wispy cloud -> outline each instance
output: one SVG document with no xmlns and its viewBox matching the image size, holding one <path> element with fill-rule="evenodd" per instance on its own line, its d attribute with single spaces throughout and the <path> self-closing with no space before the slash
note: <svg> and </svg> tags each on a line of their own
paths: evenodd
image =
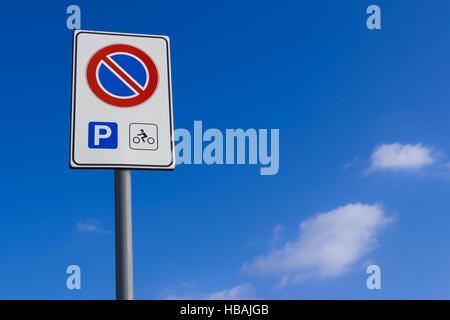
<svg viewBox="0 0 450 320">
<path fill-rule="evenodd" d="M 220 291 L 215 292 L 208 294 L 203 298 L 206 300 L 240 300 L 251 299 L 254 293 L 254 289 L 250 283 L 246 283 L 246 284 L 233 287 L 234 288 L 227 289 Z"/>
<path fill-rule="evenodd" d="M 349 168 L 354 166 L 359 160 L 359 155 L 355 155 L 351 161 L 344 164 L 343 168 L 345 169 L 349 169 Z"/>
<path fill-rule="evenodd" d="M 193 297 L 188 295 L 178 296 L 174 294 L 170 294 L 164 298 L 162 299 L 167 300 L 199 300 Z"/>
<path fill-rule="evenodd" d="M 246 284 L 236 286 L 231 288 L 211 293 L 205 295 L 205 294 L 201 295 L 197 294 L 188 294 L 180 295 L 170 294 L 166 296 L 165 300 L 239 300 L 252 299 L 255 291 L 254 287 L 249 283 L 244 283 Z"/>
<path fill-rule="evenodd" d="M 438 167 L 434 174 L 436 176 L 440 178 L 442 178 L 448 181 L 450 181 L 450 162 L 448 162 Z"/>
<path fill-rule="evenodd" d="M 259 257 L 253 262 L 249 264 L 244 264 L 243 269 L 247 273 L 262 275 L 275 275 L 281 277 L 280 285 L 294 284 L 308 277 L 328 277 L 339 276 L 348 270 L 350 266 L 371 250 L 377 246 L 377 236 L 380 230 L 392 220 L 385 215 L 381 206 L 356 203 L 346 205 L 310 218 L 300 224 L 300 236 L 295 242 L 288 242 L 280 249 L 272 250 L 268 253 Z"/>
<path fill-rule="evenodd" d="M 112 234 L 112 232 L 104 229 L 101 227 L 101 223 L 99 219 L 95 218 L 94 218 L 83 221 L 79 221 L 77 224 L 77 228 L 79 231 L 86 232 L 92 232 L 101 233 Z"/>
<path fill-rule="evenodd" d="M 370 166 L 369 171 L 392 170 L 394 171 L 403 169 L 406 170 L 417 170 L 423 167 L 434 163 L 436 159 L 432 148 L 424 146 L 419 143 L 414 145 L 408 144 L 392 143 L 394 144 L 383 144 L 375 148 L 370 159 Z"/>
<path fill-rule="evenodd" d="M 280 234 L 282 230 L 282 226 L 280 225 L 276 225 L 274 229 L 271 241 L 271 245 L 274 246 L 280 239 Z"/>
</svg>

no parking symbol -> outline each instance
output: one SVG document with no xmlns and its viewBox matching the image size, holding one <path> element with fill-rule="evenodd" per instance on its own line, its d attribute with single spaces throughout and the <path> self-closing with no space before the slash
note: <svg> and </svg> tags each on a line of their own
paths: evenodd
<svg viewBox="0 0 450 320">
<path fill-rule="evenodd" d="M 114 106 L 123 107 L 132 107 L 142 103 L 149 99 L 156 90 L 158 83 L 158 73 L 155 64 L 149 56 L 141 50 L 133 46 L 121 44 L 115 44 L 103 48 L 95 53 L 90 60 L 87 67 L 86 75 L 89 86 L 95 95 L 104 102 Z"/>
</svg>

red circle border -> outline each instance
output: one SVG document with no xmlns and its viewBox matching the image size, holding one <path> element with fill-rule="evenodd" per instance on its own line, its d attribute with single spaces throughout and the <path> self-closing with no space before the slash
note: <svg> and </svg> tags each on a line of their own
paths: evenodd
<svg viewBox="0 0 450 320">
<path fill-rule="evenodd" d="M 158 83 L 158 72 L 155 64 L 151 58 L 143 51 L 133 46 L 122 44 L 115 44 L 103 48 L 96 52 L 91 58 L 88 64 L 86 74 L 88 84 L 93 93 L 101 100 L 111 105 L 119 107 L 132 107 L 141 104 L 150 98 L 156 90 Z M 103 60 L 103 58 L 113 53 L 122 53 L 122 52 L 134 55 L 140 59 L 144 63 L 147 68 L 149 77 L 147 86 L 142 93 L 134 97 L 126 99 L 117 98 L 110 95 L 101 88 L 98 82 L 96 74 L 98 64 Z"/>
</svg>

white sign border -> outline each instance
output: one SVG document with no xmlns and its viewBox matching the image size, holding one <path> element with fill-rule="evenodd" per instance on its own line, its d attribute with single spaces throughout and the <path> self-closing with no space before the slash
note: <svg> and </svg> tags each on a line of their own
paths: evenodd
<svg viewBox="0 0 450 320">
<path fill-rule="evenodd" d="M 75 30 L 73 36 L 72 69 L 71 98 L 71 110 L 70 143 L 70 158 L 69 165 L 71 169 L 126 169 L 149 170 L 156 170 L 171 171 L 175 169 L 174 138 L 173 114 L 172 91 L 171 69 L 170 52 L 170 44 L 169 39 L 167 36 L 124 33 L 97 31 L 83 30 Z M 170 164 L 166 166 L 152 165 L 111 164 L 78 164 L 74 158 L 74 134 L 75 120 L 76 74 L 77 42 L 77 36 L 83 33 L 135 37 L 156 38 L 163 39 L 167 45 L 167 57 L 168 79 L 169 103 L 170 125 L 171 155 L 171 160 Z"/>
</svg>

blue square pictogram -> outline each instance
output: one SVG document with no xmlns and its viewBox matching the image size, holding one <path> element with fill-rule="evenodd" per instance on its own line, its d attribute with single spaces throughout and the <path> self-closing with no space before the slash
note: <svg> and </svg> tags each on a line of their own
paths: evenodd
<svg viewBox="0 0 450 320">
<path fill-rule="evenodd" d="M 88 130 L 88 147 L 98 149 L 116 149 L 118 145 L 118 124 L 113 122 L 90 122 Z"/>
</svg>

